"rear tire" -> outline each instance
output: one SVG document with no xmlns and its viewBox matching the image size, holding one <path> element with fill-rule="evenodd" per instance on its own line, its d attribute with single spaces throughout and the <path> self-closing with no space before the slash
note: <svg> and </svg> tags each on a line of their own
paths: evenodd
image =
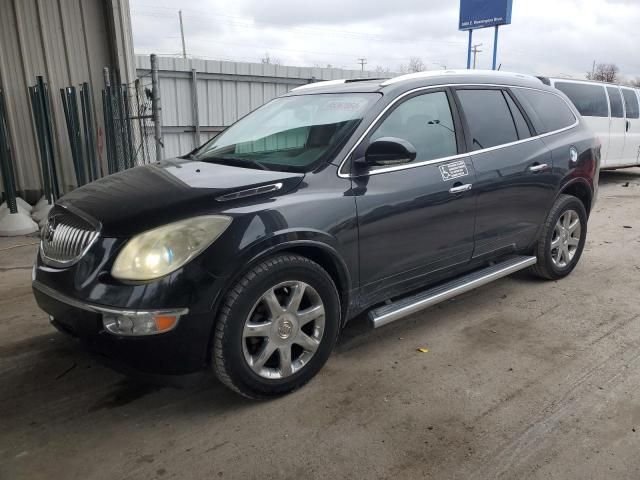
<svg viewBox="0 0 640 480">
<path fill-rule="evenodd" d="M 310 380 L 326 362 L 335 344 L 340 327 L 340 300 L 334 282 L 323 268 L 308 258 L 292 254 L 281 254 L 263 261 L 250 269 L 231 289 L 223 301 L 215 328 L 213 342 L 213 367 L 218 378 L 231 389 L 249 398 L 263 398 L 281 395 L 299 388 Z"/>
<path fill-rule="evenodd" d="M 565 277 L 575 268 L 581 256 L 585 244 L 587 232 L 587 214 L 583 203 L 578 199 L 570 195 L 561 194 L 555 202 L 544 224 L 541 235 L 536 248 L 538 263 L 530 269 L 534 274 L 544 279 L 555 280 Z"/>
</svg>

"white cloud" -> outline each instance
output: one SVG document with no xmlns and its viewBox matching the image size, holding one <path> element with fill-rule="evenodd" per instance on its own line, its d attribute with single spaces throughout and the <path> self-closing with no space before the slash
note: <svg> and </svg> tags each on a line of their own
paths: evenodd
<svg viewBox="0 0 640 480">
<path fill-rule="evenodd" d="M 426 0 L 396 0 L 389 2 L 330 0 L 311 2 L 296 0 L 238 0 L 231 2 L 185 0 L 178 2 L 166 0 L 131 0 L 135 48 L 140 53 L 178 54 L 181 50 L 177 11 L 183 9 L 188 54 L 202 57 L 256 62 L 267 52 L 285 64 L 300 65 L 329 64 L 346 68 L 358 68 L 357 58 L 367 57 L 369 69 L 378 65 L 396 70 L 412 56 L 420 56 L 430 70 L 445 65 L 450 68 L 463 68 L 466 63 L 467 33 L 457 31 L 458 1 Z M 640 22 L 640 0 L 514 0 L 513 23 L 500 29 L 498 62 L 502 64 L 502 69 L 546 75 L 563 74 L 582 77 L 594 61 L 616 63 L 624 76 L 640 76 L 640 56 L 635 52 L 640 39 L 636 27 Z M 482 43 L 479 67 L 490 68 L 493 43 L 493 28 L 474 31 L 474 43 Z"/>
</svg>

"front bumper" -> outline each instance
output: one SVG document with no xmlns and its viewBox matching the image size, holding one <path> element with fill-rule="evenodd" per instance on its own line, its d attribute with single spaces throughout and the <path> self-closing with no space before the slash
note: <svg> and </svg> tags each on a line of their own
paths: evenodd
<svg viewBox="0 0 640 480">
<path fill-rule="evenodd" d="M 127 373 L 139 373 L 154 376 L 173 376 L 190 374 L 203 370 L 208 364 L 209 341 L 213 319 L 211 314 L 184 314 L 174 329 L 154 335 L 142 336 L 119 336 L 106 331 L 103 326 L 103 313 L 116 313 L 125 314 L 139 312 L 88 303 L 66 296 L 34 279 L 33 292 L 39 307 L 49 314 L 52 324 L 60 330 L 80 339 L 91 351 L 106 357 L 110 365 Z M 188 310 L 180 309 L 183 313 Z M 163 309 L 157 313 L 167 311 Z"/>
</svg>

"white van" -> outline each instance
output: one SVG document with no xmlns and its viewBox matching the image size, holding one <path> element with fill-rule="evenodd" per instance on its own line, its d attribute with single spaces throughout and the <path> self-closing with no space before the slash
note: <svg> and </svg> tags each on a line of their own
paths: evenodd
<svg viewBox="0 0 640 480">
<path fill-rule="evenodd" d="M 564 92 L 572 101 L 585 120 L 590 129 L 598 136 L 602 144 L 602 152 L 601 169 L 611 169 L 629 167 L 640 165 L 640 93 L 638 89 L 610 84 L 561 78 L 541 78 L 542 81 Z"/>
</svg>

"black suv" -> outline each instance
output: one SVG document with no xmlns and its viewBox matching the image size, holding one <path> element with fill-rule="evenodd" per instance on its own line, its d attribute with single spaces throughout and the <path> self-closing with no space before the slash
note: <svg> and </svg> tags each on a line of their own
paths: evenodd
<svg viewBox="0 0 640 480">
<path fill-rule="evenodd" d="M 55 326 L 82 339 L 93 349 L 128 371 L 180 381 L 211 366 L 223 383 L 248 397 L 279 395 L 300 387 L 318 372 L 326 361 L 345 322 L 367 310 L 375 328 L 525 267 L 543 278 L 558 279 L 570 273 L 580 258 L 586 238 L 588 216 L 596 196 L 600 146 L 566 96 L 533 77 L 509 73 L 450 71 L 412 74 L 388 80 L 343 80 L 304 85 L 263 106 L 187 156 L 115 174 L 71 192 L 54 205 L 45 227 L 33 276 L 34 295 Z"/>
</svg>

